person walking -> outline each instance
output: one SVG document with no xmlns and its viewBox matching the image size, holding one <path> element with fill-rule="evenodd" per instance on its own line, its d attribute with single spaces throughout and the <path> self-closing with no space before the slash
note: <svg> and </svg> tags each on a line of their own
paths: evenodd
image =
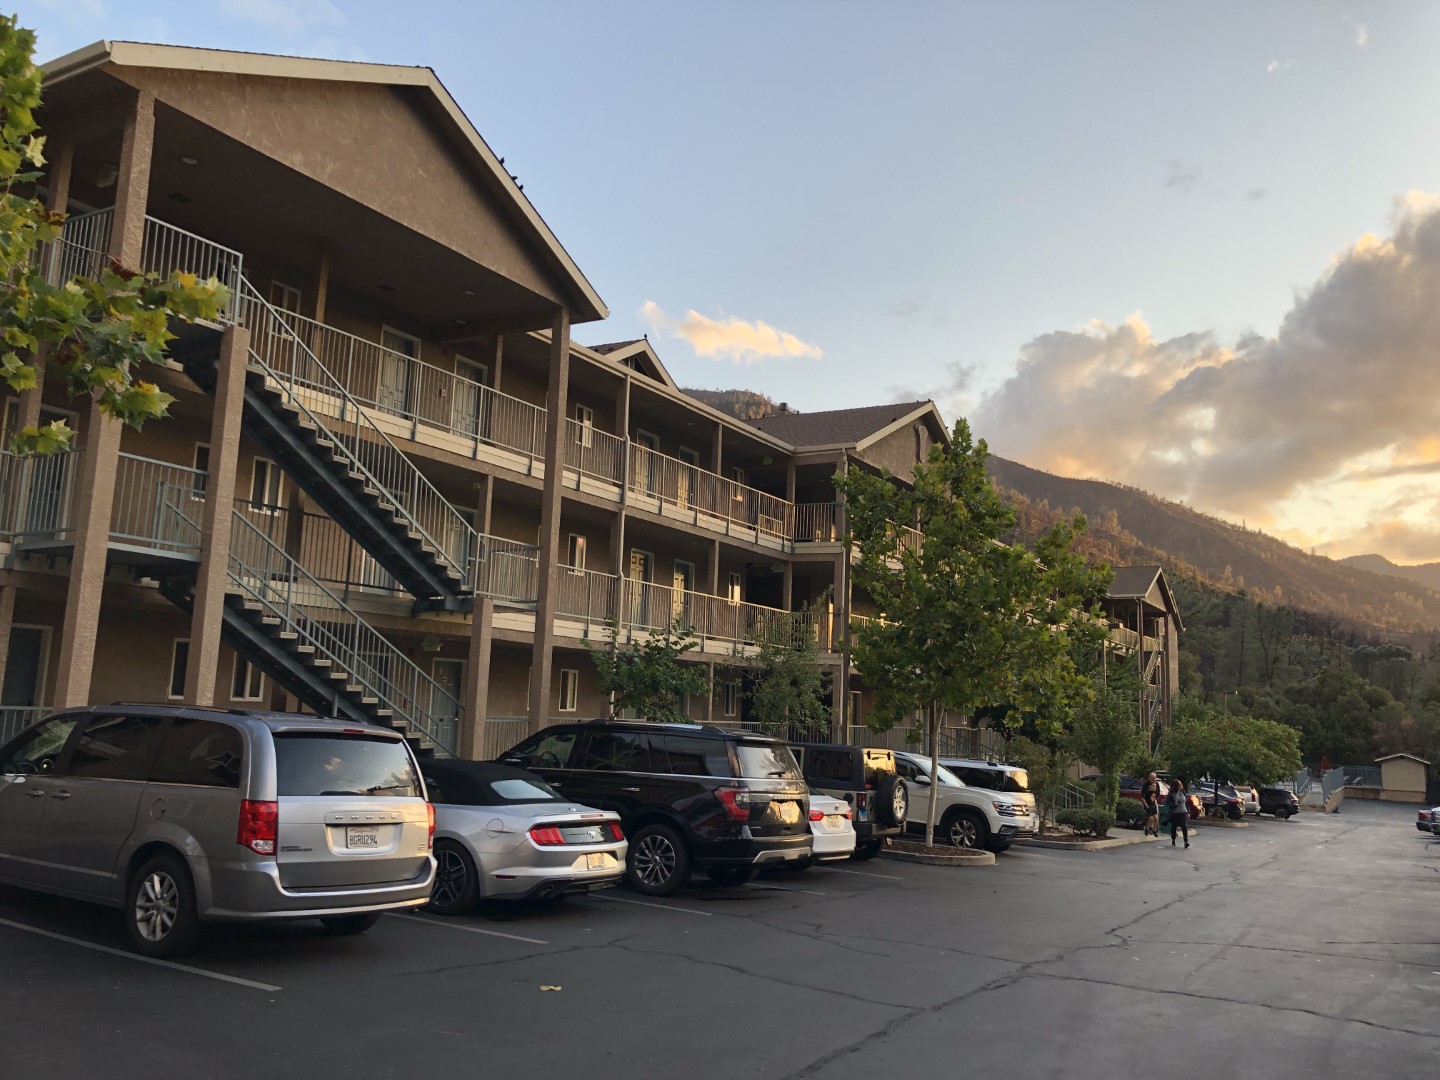
<svg viewBox="0 0 1440 1080">
<path fill-rule="evenodd" d="M 1160 786 L 1156 772 L 1150 772 L 1147 778 L 1142 784 L 1140 792 L 1142 804 L 1146 811 L 1147 817 L 1144 834 L 1158 836 L 1159 820 Z"/>
<path fill-rule="evenodd" d="M 1177 776 L 1171 784 L 1167 800 L 1170 817 L 1170 834 L 1173 847 L 1176 843 L 1177 829 L 1184 836 L 1184 848 L 1190 847 L 1188 832 L 1188 806 L 1187 791 L 1184 779 Z"/>
</svg>

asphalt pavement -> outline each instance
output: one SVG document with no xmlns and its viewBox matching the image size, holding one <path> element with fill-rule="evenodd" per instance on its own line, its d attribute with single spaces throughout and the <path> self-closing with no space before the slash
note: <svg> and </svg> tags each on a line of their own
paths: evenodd
<svg viewBox="0 0 1440 1080">
<path fill-rule="evenodd" d="M 1161 841 L 1095 853 L 1013 848 L 993 868 L 942 869 L 883 860 L 771 877 L 737 889 L 715 889 L 701 878 L 676 897 L 655 901 L 621 890 L 561 902 L 489 910 L 465 919 L 393 914 L 360 939 L 327 938 L 315 924 L 215 927 L 195 956 L 168 965 L 129 955 L 116 913 L 0 888 L 0 1056 L 7 1076 L 138 1078 L 445 1077 L 563 1078 L 912 1077 L 1216 1078 L 1435 1077 L 1440 1051 L 1440 843 L 1415 832 L 1413 807 L 1346 802 L 1340 812 L 1230 830 L 1196 827 L 1190 851 Z"/>
</svg>

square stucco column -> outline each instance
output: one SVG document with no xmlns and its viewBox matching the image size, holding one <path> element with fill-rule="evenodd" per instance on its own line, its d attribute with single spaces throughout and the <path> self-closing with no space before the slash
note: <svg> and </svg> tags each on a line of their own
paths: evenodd
<svg viewBox="0 0 1440 1080">
<path fill-rule="evenodd" d="M 207 707 L 214 704 L 217 680 L 233 516 L 233 501 L 239 464 L 244 385 L 249 346 L 249 329 L 233 326 L 225 331 L 220 341 L 215 398 L 210 434 L 209 476 L 206 485 L 207 494 L 201 514 L 202 540 L 191 622 L 191 633 L 185 683 L 185 703 Z"/>
<path fill-rule="evenodd" d="M 569 312 L 562 308 L 552 322 L 547 397 L 547 427 L 545 443 L 545 474 L 542 500 L 537 603 L 531 673 L 529 720 L 530 731 L 537 732 L 547 724 L 549 710 L 554 638 L 554 613 L 558 580 L 557 570 L 560 557 L 560 527 L 562 500 L 565 420 L 567 407 L 570 342 Z"/>
<path fill-rule="evenodd" d="M 462 723 L 457 742 L 456 753 L 462 760 L 481 760 L 485 748 L 485 727 L 488 708 L 488 686 L 492 646 L 494 602 L 490 597 L 476 598 L 473 612 L 462 707 Z"/>
<path fill-rule="evenodd" d="M 11 580 L 0 584 L 0 686 L 3 686 L 5 674 L 8 664 L 8 648 L 13 624 L 17 587 Z"/>
</svg>

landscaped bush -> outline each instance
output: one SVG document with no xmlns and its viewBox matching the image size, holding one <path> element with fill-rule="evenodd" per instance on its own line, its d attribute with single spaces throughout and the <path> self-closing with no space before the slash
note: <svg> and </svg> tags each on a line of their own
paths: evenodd
<svg viewBox="0 0 1440 1080">
<path fill-rule="evenodd" d="M 1067 825 L 1078 835 L 1104 838 L 1115 823 L 1115 816 L 1107 811 L 1093 808 L 1063 810 L 1056 814 L 1056 824 Z"/>
<path fill-rule="evenodd" d="M 1143 826 L 1148 816 L 1145 806 L 1138 800 L 1122 798 L 1118 800 L 1115 816 L 1116 823 L 1132 828 Z"/>
</svg>

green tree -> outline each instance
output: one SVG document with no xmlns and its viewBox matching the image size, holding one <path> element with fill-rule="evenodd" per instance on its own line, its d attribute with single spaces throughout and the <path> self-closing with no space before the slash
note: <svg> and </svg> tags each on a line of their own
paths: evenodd
<svg viewBox="0 0 1440 1080">
<path fill-rule="evenodd" d="M 1376 728 L 1399 719 L 1404 709 L 1386 690 L 1370 683 L 1348 666 L 1336 664 L 1326 668 L 1313 678 L 1287 688 L 1284 692 L 1287 704 L 1281 719 L 1301 732 L 1301 750 L 1307 761 L 1315 762 L 1326 756 L 1333 764 L 1369 764 L 1377 754 Z"/>
<path fill-rule="evenodd" d="M 777 734 L 786 732 L 789 727 L 827 727 L 832 717 L 829 699 L 831 675 L 820 668 L 815 631 L 816 610 L 806 604 L 801 610 L 764 622 L 759 635 L 758 653 L 743 665 L 750 679 L 746 695 L 763 730 Z"/>
<path fill-rule="evenodd" d="M 1300 768 L 1299 733 L 1289 725 L 1247 716 L 1230 714 L 1195 699 L 1185 699 L 1177 706 L 1174 727 L 1164 735 L 1161 748 L 1175 775 L 1190 778 L 1207 776 L 1222 781 L 1269 783 L 1291 775 Z"/>
<path fill-rule="evenodd" d="M 682 657 L 700 646 L 698 642 L 678 618 L 673 624 L 642 639 L 621 645 L 618 640 L 618 625 L 612 620 L 607 623 L 605 645 L 585 644 L 597 669 L 601 691 L 611 696 L 612 717 L 628 710 L 647 720 L 681 723 L 692 722 L 682 707 L 683 697 L 708 694 L 708 683 L 705 671 L 700 667 L 682 662 Z"/>
<path fill-rule="evenodd" d="M 1128 667 L 1119 673 L 1112 672 L 1107 679 L 1097 679 L 1091 696 L 1079 704 L 1075 711 L 1069 743 L 1074 756 L 1098 769 L 1097 800 L 1099 807 L 1113 814 L 1118 798 L 1120 772 L 1124 765 L 1147 749 L 1145 738 L 1136 721 L 1140 687 L 1139 678 Z"/>
<path fill-rule="evenodd" d="M 1007 758 L 1025 768 L 1028 775 L 1028 786 L 1036 798 L 1039 829 L 1043 836 L 1048 821 L 1052 820 L 1061 791 L 1071 782 L 1070 771 L 1076 760 L 1065 739 L 1053 740 L 1048 743 L 1022 735 L 1016 735 L 1007 740 Z"/>
<path fill-rule="evenodd" d="M 173 398 L 139 375 L 144 365 L 164 363 L 167 344 L 176 337 L 169 329 L 169 319 L 214 319 L 226 300 L 226 290 L 213 279 L 202 283 L 192 274 L 175 273 L 166 281 L 111 264 L 94 277 L 78 276 L 66 281 L 53 280 L 51 250 L 60 240 L 64 219 L 30 194 L 44 167 L 44 136 L 38 134 L 34 115 L 41 102 L 41 73 L 33 61 L 34 35 L 12 17 L 0 16 L 0 280 L 6 283 L 0 294 L 0 375 L 16 393 L 37 387 L 36 357 L 43 348 L 47 368 L 62 376 L 71 397 L 91 397 L 103 412 L 138 430 L 146 420 L 164 416 Z M 41 427 L 29 426 L 16 433 L 11 447 L 18 452 L 53 452 L 69 446 L 74 433 L 62 420 Z"/>
<path fill-rule="evenodd" d="M 944 710 L 967 715 L 986 705 L 1006 704 L 1018 711 L 1054 716 L 1060 704 L 1085 696 L 1089 683 L 1077 670 L 1070 651 L 1078 640 L 1097 652 L 1106 630 L 1097 605 L 1111 578 L 1107 567 L 1093 571 L 1071 547 L 1084 528 L 1083 516 L 1059 524 L 1038 538 L 1034 551 L 1000 542 L 1016 522 L 1013 509 L 993 487 L 984 468 L 989 453 L 984 440 L 974 444 L 967 422 L 956 422 L 951 443 L 934 445 L 927 461 L 914 466 L 912 488 L 894 483 L 888 473 L 877 476 L 857 468 L 835 476 L 846 500 L 847 544 L 859 547 L 854 582 L 873 598 L 885 618 L 860 626 L 853 652 L 855 663 L 876 698 L 868 722 L 879 731 L 918 714 L 925 718 L 932 768 L 939 754 L 938 718 Z M 932 840 L 937 790 L 932 784 L 926 840 Z M 906 525 L 921 530 L 918 545 Z"/>
</svg>

